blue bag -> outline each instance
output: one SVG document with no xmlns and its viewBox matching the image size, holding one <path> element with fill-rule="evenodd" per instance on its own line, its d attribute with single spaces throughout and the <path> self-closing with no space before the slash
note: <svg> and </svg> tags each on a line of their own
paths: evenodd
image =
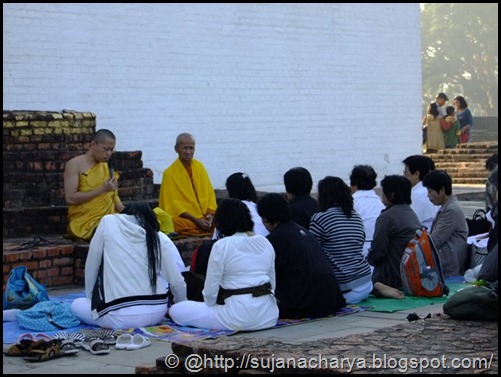
<svg viewBox="0 0 501 377">
<path fill-rule="evenodd" d="M 26 266 L 17 266 L 12 269 L 9 276 L 3 296 L 3 310 L 10 309 L 27 309 L 35 305 L 36 303 L 49 300 L 48 294 L 46 288 L 35 280 L 27 271 Z"/>
<path fill-rule="evenodd" d="M 67 302 L 51 301 L 44 301 L 37 304 L 30 308 L 17 313 L 16 316 L 20 326 L 27 329 L 35 331 L 55 331 L 80 325 L 80 320 L 71 312 L 71 303 Z"/>
</svg>

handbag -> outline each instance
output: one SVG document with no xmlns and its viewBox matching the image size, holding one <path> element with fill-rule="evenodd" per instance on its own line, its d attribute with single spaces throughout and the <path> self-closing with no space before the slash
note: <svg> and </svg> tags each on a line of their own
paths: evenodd
<svg viewBox="0 0 501 377">
<path fill-rule="evenodd" d="M 490 232 L 490 223 L 486 217 L 486 212 L 482 209 L 477 209 L 474 213 L 471 219 L 466 219 L 468 226 L 468 236 L 469 236 Z"/>
<path fill-rule="evenodd" d="M 27 309 L 40 302 L 47 301 L 49 300 L 48 294 L 46 288 L 35 280 L 27 271 L 26 266 L 18 266 L 13 268 L 10 272 L 3 295 L 3 310 L 10 309 Z"/>
<path fill-rule="evenodd" d="M 16 316 L 20 326 L 33 331 L 55 331 L 80 325 L 80 320 L 71 312 L 71 303 L 67 302 L 51 301 L 43 301 L 45 302 L 40 302 L 30 308 L 17 313 Z"/>
<path fill-rule="evenodd" d="M 472 244 L 471 245 L 471 255 L 470 268 L 474 268 L 479 265 L 483 263 L 488 253 L 487 247 L 480 247 L 474 243 Z"/>
</svg>

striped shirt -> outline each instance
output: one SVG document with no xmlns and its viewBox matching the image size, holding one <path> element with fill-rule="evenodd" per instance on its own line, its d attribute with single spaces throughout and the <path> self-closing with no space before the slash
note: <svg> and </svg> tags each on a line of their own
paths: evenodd
<svg viewBox="0 0 501 377">
<path fill-rule="evenodd" d="M 363 255 L 363 247 L 365 239 L 365 233 L 363 221 L 357 212 L 353 211 L 350 219 L 345 215 L 340 207 L 331 207 L 325 211 L 314 214 L 311 219 L 310 226 L 310 230 L 320 243 L 329 260 L 329 262 L 342 291 L 346 292 L 370 281 L 371 279 L 371 269 L 366 259 Z"/>
</svg>

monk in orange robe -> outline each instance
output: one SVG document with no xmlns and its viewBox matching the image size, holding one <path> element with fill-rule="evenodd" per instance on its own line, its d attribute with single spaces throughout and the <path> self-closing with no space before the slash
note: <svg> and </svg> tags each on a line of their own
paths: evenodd
<svg viewBox="0 0 501 377">
<path fill-rule="evenodd" d="M 204 165 L 199 161 L 193 158 L 195 150 L 195 139 L 190 133 L 181 133 L 176 140 L 175 149 L 179 157 L 164 171 L 159 196 L 159 207 L 168 213 L 172 218 L 174 229 L 179 235 L 192 236 L 212 235 L 214 231 L 213 217 L 217 207 L 215 192 Z"/>
<path fill-rule="evenodd" d="M 105 215 L 123 211 L 124 206 L 117 193 L 119 174 L 109 167 L 108 162 L 115 148 L 116 138 L 112 132 L 101 128 L 94 136 L 89 149 L 84 155 L 78 156 L 70 160 L 65 164 L 64 175 L 64 187 L 65 199 L 68 206 L 68 233 L 71 238 L 79 240 L 90 241 L 101 219 Z"/>
</svg>

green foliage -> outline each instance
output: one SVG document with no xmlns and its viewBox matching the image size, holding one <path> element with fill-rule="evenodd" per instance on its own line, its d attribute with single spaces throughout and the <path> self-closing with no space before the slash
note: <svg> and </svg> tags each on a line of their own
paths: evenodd
<svg viewBox="0 0 501 377">
<path fill-rule="evenodd" d="M 421 10 L 423 83 L 423 114 L 425 113 L 427 104 L 435 99 L 438 92 L 445 92 L 449 98 L 449 105 L 452 105 L 453 98 L 458 95 L 464 96 L 474 116 L 498 116 L 498 3 L 426 3 Z"/>
</svg>

